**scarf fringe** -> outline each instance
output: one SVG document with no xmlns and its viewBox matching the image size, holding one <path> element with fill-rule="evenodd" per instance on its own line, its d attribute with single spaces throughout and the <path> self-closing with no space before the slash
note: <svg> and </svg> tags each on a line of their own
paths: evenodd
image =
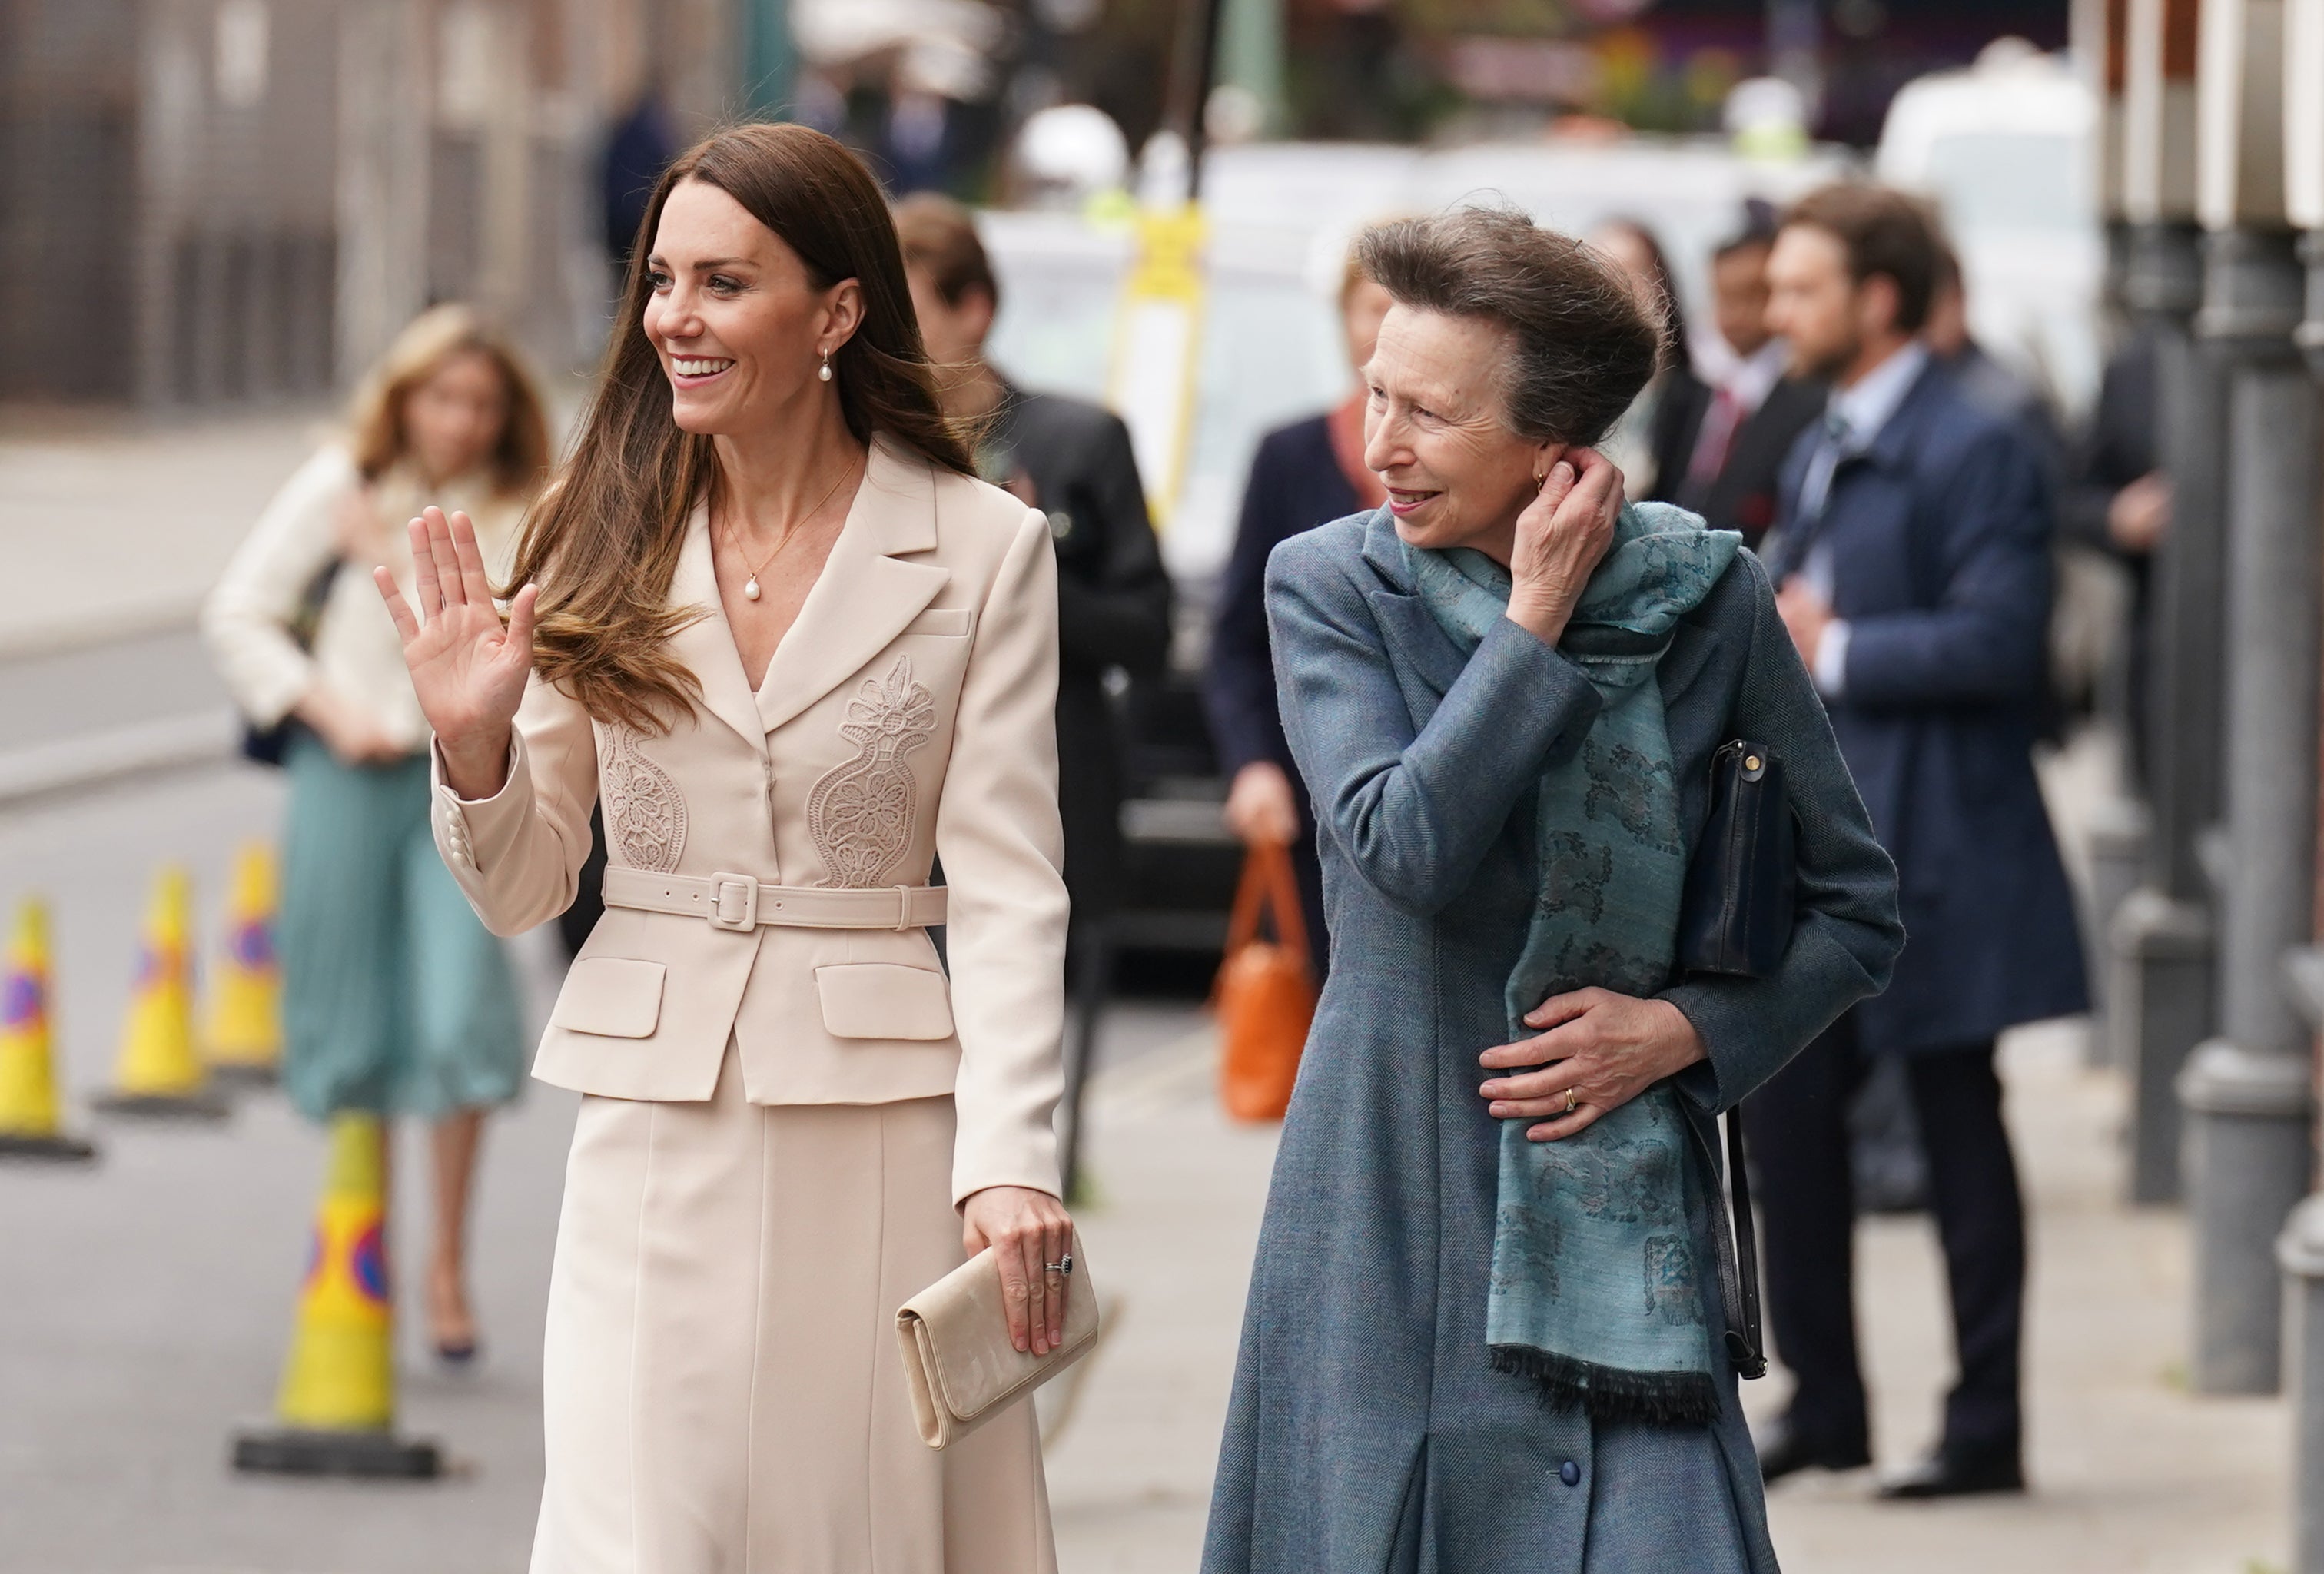
<svg viewBox="0 0 2324 1574">
<path fill-rule="evenodd" d="M 1494 1370 L 1536 1383 L 1544 1404 L 1554 1409 L 1582 1408 L 1593 1422 L 1637 1422 L 1662 1425 L 1709 1425 L 1720 1416 L 1720 1400 L 1711 1375 L 1701 1372 L 1648 1373 L 1611 1367 L 1527 1346 L 1499 1345 L 1489 1347 Z"/>
</svg>

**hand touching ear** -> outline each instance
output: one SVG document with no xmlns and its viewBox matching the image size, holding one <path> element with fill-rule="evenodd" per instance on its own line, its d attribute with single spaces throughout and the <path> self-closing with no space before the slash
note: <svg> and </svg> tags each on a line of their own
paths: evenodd
<svg viewBox="0 0 2324 1574">
<path fill-rule="evenodd" d="M 1550 467 L 1538 495 L 1518 517 L 1510 566 L 1513 585 L 1507 615 L 1545 643 L 1555 646 L 1589 579 L 1611 544 L 1615 521 L 1623 502 L 1619 468 L 1592 449 L 1571 448 Z"/>
</svg>

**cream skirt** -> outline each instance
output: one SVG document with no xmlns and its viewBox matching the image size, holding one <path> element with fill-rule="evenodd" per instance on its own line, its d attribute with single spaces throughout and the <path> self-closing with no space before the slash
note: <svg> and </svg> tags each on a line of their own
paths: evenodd
<svg viewBox="0 0 2324 1574">
<path fill-rule="evenodd" d="M 896 1306 L 963 1261 L 960 1224 L 949 1199 L 954 1115 L 949 1097 L 870 1106 L 754 1106 L 745 1101 L 732 1046 L 713 1097 L 706 1104 L 584 1099 L 571 1150 L 549 1304 L 544 1373 L 547 1475 L 531 1574 L 1054 1574 L 1056 1563 L 1034 1410 L 1024 1404 L 939 1455 L 918 1441 L 892 1325 Z"/>
</svg>

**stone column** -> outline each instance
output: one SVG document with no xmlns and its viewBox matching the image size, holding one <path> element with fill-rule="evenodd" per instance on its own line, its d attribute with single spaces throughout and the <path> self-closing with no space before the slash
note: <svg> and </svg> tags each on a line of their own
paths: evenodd
<svg viewBox="0 0 2324 1574">
<path fill-rule="evenodd" d="M 2126 303 L 2156 337 L 2160 389 L 2158 453 L 2176 491 L 2172 529 L 2156 553 L 2150 609 L 2149 730 L 2153 741 L 2143 883 L 2116 909 L 2109 934 L 2111 962 L 2106 1024 L 2115 1060 L 2135 1084 L 2128 1132 L 2130 1200 L 2142 1205 L 2174 1201 L 2180 1195 L 2181 1123 L 2175 1081 L 2190 1052 L 2213 1029 L 2213 948 L 2209 888 L 2198 853 L 2199 838 L 2218 816 L 2220 746 L 2224 406 L 2217 357 L 2191 331 L 2201 292 L 2200 235 L 2192 224 L 2158 220 L 2135 230 L 2125 284 Z"/>
<path fill-rule="evenodd" d="M 2276 1249 L 2283 1278 L 2285 1386 L 2292 1420 L 2292 1574 L 2324 1574 L 2324 1192 L 2319 1192 L 2295 1209 Z M 2284 109 L 2287 219 L 2308 232 L 2301 253 L 2307 266 L 2306 318 L 2293 335 L 2313 377 L 2324 385 L 2324 98 L 2315 89 L 2324 78 L 2324 0 L 2292 0 L 2287 18 Z"/>
<path fill-rule="evenodd" d="M 2282 1303 L 2273 1247 L 2286 1216 L 2310 1187 L 2310 1036 L 2282 985 L 2282 954 L 2312 937 L 2316 871 L 2319 600 L 2324 567 L 2318 530 L 2318 392 L 2290 337 L 2299 319 L 2303 281 L 2289 230 L 2243 226 L 2216 230 L 2207 246 L 2206 302 L 2200 327 L 2228 364 L 2227 790 L 2228 868 L 2219 911 L 2220 1035 L 2200 1046 L 2179 1080 L 2188 1122 L 2186 1163 L 2196 1281 L 2193 1377 L 2200 1392 L 2272 1393 L 2279 1383 Z"/>
<path fill-rule="evenodd" d="M 2284 1385 L 2292 1420 L 2293 1452 L 2291 1500 L 2293 1518 L 2292 1574 L 2324 1574 L 2324 1194 L 2312 1195 L 2295 1209 L 2275 1248 L 2282 1275 L 2286 1361 Z"/>
</svg>

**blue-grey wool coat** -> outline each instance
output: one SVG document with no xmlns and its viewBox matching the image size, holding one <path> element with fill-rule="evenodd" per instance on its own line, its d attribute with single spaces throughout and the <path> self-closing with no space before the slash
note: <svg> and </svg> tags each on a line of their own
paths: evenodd
<svg viewBox="0 0 2324 1574">
<path fill-rule="evenodd" d="M 1255 1265 L 1203 1567 L 1205 1574 L 1667 1574 L 1672 1569 L 1774 1571 L 1757 1462 L 1726 1371 L 1721 1418 L 1710 1430 L 1604 1426 L 1543 1406 L 1526 1385 L 1490 1369 L 1485 1335 L 1499 1132 L 1478 1092 L 1480 1052 L 1505 1038 L 1503 993 L 1536 893 L 1532 795 L 1546 761 L 1579 746 L 1600 706 L 1581 670 L 1511 621 L 1498 624 L 1466 662 L 1415 594 L 1386 510 L 1290 538 L 1271 555 L 1268 600 L 1287 736 L 1316 806 L 1331 932 L 1332 965 L 1283 1135 Z M 1690 847 L 1701 832 L 1711 753 L 1727 739 L 1747 735 L 1780 755 L 1800 819 L 1798 924 L 1780 973 L 1762 980 L 1695 980 L 1666 990 L 1703 1036 L 1710 1057 L 1677 1079 L 1700 1137 L 1693 1194 L 1699 1263 L 1714 1260 L 1704 1211 L 1711 1125 L 1849 1006 L 1881 988 L 1902 942 L 1893 867 L 1877 844 L 1757 560 L 1746 552 L 1679 628 L 1659 669 Z"/>
</svg>

